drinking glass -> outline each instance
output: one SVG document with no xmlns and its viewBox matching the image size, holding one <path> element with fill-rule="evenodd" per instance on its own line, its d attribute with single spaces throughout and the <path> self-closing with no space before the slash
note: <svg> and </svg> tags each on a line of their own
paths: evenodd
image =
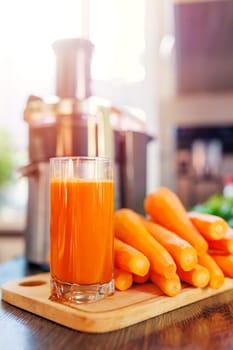
<svg viewBox="0 0 233 350">
<path fill-rule="evenodd" d="M 113 293 L 114 289 L 113 268 L 113 229 L 114 195 L 113 165 L 110 158 L 98 157 L 56 157 L 50 159 L 50 253 L 51 275 L 51 299 L 56 301 L 76 303 L 94 302 Z"/>
</svg>

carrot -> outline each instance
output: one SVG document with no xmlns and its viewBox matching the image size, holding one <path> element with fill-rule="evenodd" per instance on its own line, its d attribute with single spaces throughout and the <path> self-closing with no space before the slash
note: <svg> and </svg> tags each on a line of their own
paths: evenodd
<svg viewBox="0 0 233 350">
<path fill-rule="evenodd" d="M 233 254 L 233 228 L 232 230 L 229 226 L 228 230 L 223 238 L 218 240 L 210 240 L 208 241 L 209 247 L 209 249 L 213 250 L 217 250 L 221 251 L 226 254 L 230 254 L 229 253 Z"/>
<path fill-rule="evenodd" d="M 207 286 L 209 282 L 210 278 L 210 274 L 207 268 L 199 264 L 197 264 L 192 271 L 183 271 L 182 269 L 178 268 L 177 269 L 178 272 L 177 272 L 181 280 L 190 284 L 194 286 L 195 287 L 203 288 Z"/>
<path fill-rule="evenodd" d="M 131 246 L 122 241 L 115 237 L 114 242 L 114 265 L 117 267 L 129 272 L 136 274 L 140 276 L 145 276 L 148 272 L 150 267 L 150 263 L 147 257 L 139 251 Z"/>
<path fill-rule="evenodd" d="M 207 254 L 200 255 L 199 258 L 199 263 L 203 266 L 207 268 L 210 274 L 209 286 L 212 288 L 219 288 L 223 285 L 224 281 L 224 274 L 223 272 L 212 257 L 210 255 L 206 253 Z"/>
<path fill-rule="evenodd" d="M 204 213 L 190 212 L 189 211 L 188 216 L 189 218 L 198 231 L 203 235 L 205 239 L 210 240 L 217 240 L 223 238 L 226 233 L 228 229 L 228 225 L 226 221 L 218 216 Z"/>
<path fill-rule="evenodd" d="M 150 215 L 153 220 L 157 223 L 163 226 L 177 234 L 192 245 L 197 250 L 198 254 L 200 254 L 207 251 L 208 245 L 206 241 L 202 235 L 198 231 L 191 222 L 188 217 L 187 212 L 179 198 L 176 194 L 165 187 L 159 187 L 155 192 L 151 193 L 145 197 L 144 204 L 144 208 L 146 213 Z"/>
<path fill-rule="evenodd" d="M 170 296 L 176 296 L 181 290 L 181 285 L 179 276 L 176 273 L 173 277 L 169 278 L 166 278 L 163 276 L 154 272 L 151 272 L 150 276 L 150 280 L 160 288 L 165 295 Z"/>
<path fill-rule="evenodd" d="M 133 278 L 134 282 L 138 284 L 142 284 L 148 281 L 150 277 L 150 273 L 148 272 L 145 276 L 141 276 L 134 274 L 133 273 Z"/>
<path fill-rule="evenodd" d="M 121 269 L 117 268 L 115 268 L 114 271 L 114 280 L 116 289 L 121 290 L 119 291 L 124 291 L 128 289 L 132 286 L 133 282 L 133 277 L 132 273 L 130 273 Z"/>
<path fill-rule="evenodd" d="M 121 240 L 137 249 L 143 253 L 149 259 L 150 263 L 150 269 L 161 274 L 162 274 L 168 278 L 174 275 L 176 271 L 176 266 L 175 262 L 172 257 L 166 249 L 151 236 L 142 223 L 138 215 L 134 210 L 123 208 L 116 211 L 114 217 L 114 222 L 115 236 Z"/>
<path fill-rule="evenodd" d="M 192 270 L 195 265 L 196 265 L 198 261 L 197 252 L 195 248 L 193 247 L 186 241 L 176 234 L 158 224 L 147 220 L 142 216 L 141 217 L 143 224 L 151 235 L 161 244 L 165 247 L 172 256 L 177 264 L 184 270 L 187 271 Z"/>
<path fill-rule="evenodd" d="M 218 255 L 212 254 L 214 255 L 211 255 L 217 264 L 223 272 L 225 276 L 232 278 L 233 278 L 233 256 L 232 254 L 224 255 Z"/>
</svg>

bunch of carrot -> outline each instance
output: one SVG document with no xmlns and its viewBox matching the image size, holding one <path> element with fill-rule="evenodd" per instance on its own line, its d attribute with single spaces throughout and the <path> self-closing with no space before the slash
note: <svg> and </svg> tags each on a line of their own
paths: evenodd
<svg viewBox="0 0 233 350">
<path fill-rule="evenodd" d="M 133 283 L 144 283 L 149 280 L 160 288 L 165 295 L 176 296 L 181 290 L 181 283 L 185 282 L 195 287 L 203 288 L 207 286 L 214 288 L 219 288 L 223 285 L 225 276 L 233 278 L 233 231 L 222 218 L 212 215 L 187 211 L 177 195 L 166 187 L 159 187 L 156 191 L 145 197 L 144 206 L 147 218 L 130 209 L 123 208 L 116 211 L 114 221 L 115 245 L 114 249 L 115 253 L 115 287 L 120 290 L 125 290 L 131 287 Z"/>
</svg>

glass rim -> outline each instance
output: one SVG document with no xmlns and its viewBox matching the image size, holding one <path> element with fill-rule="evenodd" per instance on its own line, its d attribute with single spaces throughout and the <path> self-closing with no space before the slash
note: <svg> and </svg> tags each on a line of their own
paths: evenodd
<svg viewBox="0 0 233 350">
<path fill-rule="evenodd" d="M 112 162 L 112 158 L 111 157 L 103 156 L 58 156 L 54 157 L 51 157 L 49 158 L 50 162 L 57 161 L 78 161 L 76 160 L 85 161 L 95 161 L 108 162 Z"/>
</svg>

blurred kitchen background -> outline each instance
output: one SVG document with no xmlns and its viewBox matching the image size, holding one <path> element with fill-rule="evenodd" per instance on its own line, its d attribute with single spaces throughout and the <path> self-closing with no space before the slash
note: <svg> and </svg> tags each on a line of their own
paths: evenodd
<svg viewBox="0 0 233 350">
<path fill-rule="evenodd" d="M 213 194 L 222 192 L 227 182 L 232 182 L 233 163 L 233 0 L 165 0 L 161 1 L 147 0 L 10 0 L 0 4 L 0 39 L 1 44 L 0 71 L 0 261 L 19 255 L 24 255 L 30 249 L 29 261 L 37 262 L 36 254 L 30 244 L 41 245 L 47 249 L 48 213 L 48 199 L 46 195 L 48 156 L 76 153 L 76 141 L 67 152 L 67 142 L 74 133 L 63 123 L 69 121 L 69 127 L 74 125 L 74 115 L 81 113 L 83 119 L 92 110 L 91 117 L 96 116 L 104 122 L 103 133 L 98 133 L 98 154 L 111 151 L 116 163 L 117 185 L 117 206 L 126 205 L 142 211 L 142 196 L 162 184 L 177 192 L 187 208 L 204 201 Z M 36 243 L 27 239 L 32 233 L 37 235 Z M 79 64 L 71 60 L 74 55 L 79 58 Z M 58 150 L 58 141 L 62 138 L 62 145 Z M 56 125 L 56 135 L 50 127 Z M 91 123 L 88 116 L 84 124 Z M 114 139 L 114 147 L 108 142 Z M 68 113 L 71 107 L 73 116 Z M 91 140 L 97 136 L 92 133 Z"/>
</svg>

